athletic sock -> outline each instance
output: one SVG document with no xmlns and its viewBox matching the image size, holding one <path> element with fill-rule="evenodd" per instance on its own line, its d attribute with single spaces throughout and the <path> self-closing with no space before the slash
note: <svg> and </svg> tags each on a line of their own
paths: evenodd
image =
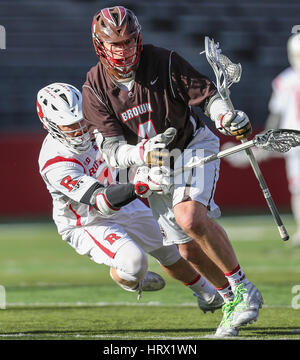
<svg viewBox="0 0 300 360">
<path fill-rule="evenodd" d="M 240 283 L 247 284 L 249 283 L 243 271 L 240 267 L 240 265 L 238 265 L 238 266 L 231 271 L 232 272 L 226 273 L 224 274 L 228 280 L 229 284 L 230 284 L 233 291 L 235 291 L 235 290 Z"/>
<path fill-rule="evenodd" d="M 226 303 L 227 302 L 232 301 L 234 297 L 231 286 L 229 282 L 227 282 L 224 286 L 220 288 L 216 288 L 216 289 L 222 297 Z"/>
<path fill-rule="evenodd" d="M 192 281 L 189 283 L 184 283 L 184 285 L 188 286 L 195 294 L 200 296 L 206 301 L 210 301 L 215 293 L 216 293 L 216 291 L 212 285 L 202 276 L 199 273 L 196 278 Z"/>
</svg>

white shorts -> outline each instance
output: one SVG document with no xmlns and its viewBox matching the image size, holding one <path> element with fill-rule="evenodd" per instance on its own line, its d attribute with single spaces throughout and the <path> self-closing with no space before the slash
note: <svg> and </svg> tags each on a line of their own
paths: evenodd
<svg viewBox="0 0 300 360">
<path fill-rule="evenodd" d="M 139 200 L 135 200 L 130 204 L 125 207 L 129 210 L 136 210 L 135 212 L 131 211 L 123 212 L 121 216 L 115 216 L 110 220 L 104 220 L 98 225 L 93 225 L 82 227 L 74 228 L 70 233 L 66 240 L 76 251 L 79 255 L 89 255 L 96 263 L 110 266 L 114 266 L 114 258 L 116 253 L 122 245 L 131 240 L 147 253 L 160 248 L 163 246 L 162 235 L 158 224 L 154 218 L 151 210 Z"/>
<path fill-rule="evenodd" d="M 299 193 L 300 191 L 300 148 L 298 147 L 299 148 L 294 148 L 285 154 L 286 164 L 286 169 L 289 188 L 290 193 Z"/>
<path fill-rule="evenodd" d="M 175 205 L 188 199 L 189 198 L 202 204 L 207 207 L 207 213 L 210 218 L 218 218 L 221 214 L 220 210 L 214 201 L 214 195 L 219 175 L 220 160 L 217 160 L 206 164 L 201 167 L 186 171 L 181 175 L 174 178 L 174 193 L 170 195 L 164 196 L 153 194 L 148 198 L 154 216 L 160 225 L 163 236 L 164 245 L 179 244 L 187 243 L 193 239 L 186 235 L 176 222 L 173 209 Z M 196 156 L 206 157 L 219 151 L 219 139 L 206 127 L 198 130 L 193 139 L 189 144 L 187 148 L 179 158 L 175 161 L 174 170 L 179 167 L 188 162 L 192 156 Z"/>
</svg>

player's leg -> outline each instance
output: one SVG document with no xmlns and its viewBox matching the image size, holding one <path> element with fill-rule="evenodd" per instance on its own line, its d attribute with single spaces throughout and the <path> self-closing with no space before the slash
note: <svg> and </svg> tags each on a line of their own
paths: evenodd
<svg viewBox="0 0 300 360">
<path fill-rule="evenodd" d="M 190 238 L 194 239 L 209 258 L 225 273 L 231 271 L 239 264 L 226 233 L 221 226 L 211 219 L 220 216 L 220 211 L 218 207 L 214 202 L 214 194 L 219 175 L 220 160 L 206 164 L 202 167 L 187 171 L 182 175 L 176 176 L 174 180 L 175 186 L 173 197 L 173 202 L 175 219 L 177 223 Z M 184 152 L 176 161 L 174 167 L 180 167 L 190 160 L 193 156 L 204 157 L 212 154 L 218 152 L 219 146 L 219 140 L 206 128 L 200 130 Z M 188 256 L 192 252 L 187 249 Z"/>
<path fill-rule="evenodd" d="M 179 248 L 182 257 L 191 263 L 192 267 L 196 268 L 196 271 L 201 273 L 212 284 L 216 287 L 223 287 L 227 282 L 222 271 L 217 267 L 215 263 L 211 261 L 198 244 L 189 236 L 185 233 L 175 220 L 174 213 L 172 207 L 172 195 L 166 196 L 152 194 L 149 199 L 149 202 L 154 216 L 157 220 L 163 237 L 163 242 L 165 246 L 176 244 Z M 186 282 L 189 282 L 188 278 Z"/>
<path fill-rule="evenodd" d="M 186 220 L 179 223 L 183 228 L 187 234 L 194 238 L 200 245 L 209 258 L 217 264 L 223 272 L 228 281 L 235 296 L 234 300 L 230 301 L 230 305 L 224 308 L 224 318 L 217 331 L 217 335 L 222 336 L 230 336 L 238 334 L 238 328 L 243 325 L 253 322 L 257 319 L 259 309 L 262 305 L 262 299 L 260 294 L 254 285 L 249 282 L 239 264 L 225 231 L 215 222 L 211 219 L 207 217 L 205 207 L 199 203 L 191 201 L 182 203 L 183 207 L 178 204 L 175 208 L 175 217 L 176 215 L 176 209 L 182 209 L 183 214 L 179 215 L 183 220 L 187 213 L 194 218 L 192 223 Z M 224 293 L 225 300 L 231 300 Z M 234 301 L 235 308 L 231 305 Z"/>
<path fill-rule="evenodd" d="M 181 257 L 177 248 L 175 245 L 170 245 L 162 246 L 164 237 L 168 239 L 179 235 L 174 226 L 178 228 L 185 238 L 187 238 L 181 229 L 175 224 L 164 221 L 160 222 L 161 228 L 154 218 L 151 210 L 144 205 L 140 205 L 143 206 L 142 212 L 136 211 L 134 218 L 128 218 L 126 223 L 122 224 L 130 236 L 148 253 L 157 259 L 164 271 L 173 278 L 179 281 L 190 289 L 197 297 L 199 307 L 204 311 L 212 311 L 219 307 L 223 304 L 223 300 L 207 280 L 186 260 Z M 157 199 L 161 199 L 161 196 L 157 196 Z M 223 281 L 224 277 L 220 271 Z"/>
<path fill-rule="evenodd" d="M 221 269 L 228 281 L 235 295 L 235 306 L 233 307 L 230 300 L 230 305 L 224 307 L 224 320 L 226 320 L 227 329 L 224 329 L 225 321 L 222 321 L 221 326 L 224 336 L 225 335 L 236 335 L 238 332 L 238 327 L 256 319 L 258 315 L 258 311 L 262 304 L 262 298 L 259 292 L 253 284 L 248 281 L 239 264 L 237 258 L 225 231 L 221 226 L 212 219 L 219 213 L 218 208 L 214 202 L 213 198 L 216 184 L 218 179 L 219 167 L 219 161 L 207 164 L 201 169 L 195 169 L 196 178 L 191 170 L 189 179 L 187 183 L 180 183 L 175 177 L 175 189 L 173 199 L 175 219 L 179 225 L 189 237 L 193 238 L 199 245 L 206 255 Z M 191 149 L 204 146 L 203 156 L 209 155 L 218 151 L 218 145 L 210 131 L 204 129 L 195 138 L 191 144 Z M 183 160 L 188 161 L 190 157 L 186 156 Z M 201 263 L 197 265 L 201 267 Z M 239 299 L 239 307 L 237 300 Z"/>
<path fill-rule="evenodd" d="M 111 263 L 110 276 L 115 282 L 125 290 L 134 292 L 139 291 L 139 299 L 142 291 L 154 291 L 162 289 L 165 285 L 165 282 L 160 275 L 150 271 L 148 271 L 148 259 L 146 254 L 137 244 L 132 241 L 128 241 L 118 250 L 114 259 Z"/>
<path fill-rule="evenodd" d="M 175 217 L 178 223 L 187 235 L 194 239 L 211 261 L 216 264 L 223 273 L 231 272 L 238 265 L 238 261 L 232 247 L 227 235 L 223 228 L 217 223 L 207 216 L 207 208 L 199 202 L 190 200 L 177 204 L 174 209 Z M 192 250 L 186 249 L 188 259 L 194 260 L 192 257 Z M 186 246 L 190 246 L 188 242 Z"/>
<path fill-rule="evenodd" d="M 193 239 L 191 241 L 184 243 L 177 244 L 181 255 L 181 256 L 192 264 L 194 268 L 210 281 L 214 286 L 216 288 L 220 288 L 224 287 L 227 283 L 226 277 L 222 271 L 206 254 L 201 247 L 198 242 Z"/>
<path fill-rule="evenodd" d="M 148 259 L 146 254 L 130 237 L 120 225 L 109 222 L 101 225 L 90 226 L 74 230 L 69 240 L 69 242 L 80 255 L 88 255 L 92 260 L 98 264 L 103 264 L 110 267 L 110 275 L 115 282 L 125 290 L 130 291 L 141 291 L 139 290 L 150 291 L 159 290 L 163 288 L 165 283 L 161 276 L 154 273 L 148 272 Z"/>
<path fill-rule="evenodd" d="M 168 246 L 163 246 L 148 253 L 156 258 L 164 272 L 173 278 L 179 281 L 193 292 L 197 299 L 199 307 L 204 313 L 208 311 L 213 312 L 224 304 L 224 300 L 223 299 L 216 290 L 206 279 L 206 278 L 194 269 L 189 262 L 181 257 L 176 245 L 172 245 Z"/>
<path fill-rule="evenodd" d="M 109 262 L 110 270 L 110 275 L 113 280 L 120 286 L 124 289 L 129 291 L 133 291 L 137 289 L 139 282 L 143 280 L 146 275 L 148 268 L 148 261 L 147 256 L 144 251 L 137 246 L 133 241 L 127 241 L 123 246 L 119 248 L 115 255 L 114 259 Z"/>
<path fill-rule="evenodd" d="M 177 223 L 175 219 L 172 207 L 172 194 L 164 196 L 153 194 L 148 199 L 154 216 L 158 221 L 163 237 L 163 242 L 165 246 L 173 244 L 177 245 L 183 258 L 190 263 L 190 268 L 192 267 L 199 273 L 209 281 L 223 298 L 229 301 L 234 297 L 228 282 L 222 271 L 217 266 L 202 250 L 198 243 L 186 234 Z M 199 307 L 202 309 L 202 300 L 198 298 Z M 190 279 L 186 279 L 184 283 L 190 283 Z"/>
</svg>

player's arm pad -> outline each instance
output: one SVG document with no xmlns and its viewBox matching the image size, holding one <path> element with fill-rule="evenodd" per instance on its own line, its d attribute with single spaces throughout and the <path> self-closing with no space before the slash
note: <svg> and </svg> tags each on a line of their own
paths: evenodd
<svg viewBox="0 0 300 360">
<path fill-rule="evenodd" d="M 127 168 L 134 165 L 141 163 L 141 156 L 138 150 L 137 146 L 127 144 L 126 140 L 125 140 L 124 136 L 114 136 L 110 137 L 104 138 L 101 144 L 101 148 L 103 152 L 103 155 L 106 161 L 112 166 L 118 168 Z"/>
<path fill-rule="evenodd" d="M 216 128 L 224 135 L 228 135 L 235 136 L 237 140 L 240 140 L 248 137 L 251 135 L 252 129 L 248 116 L 244 112 L 240 110 L 231 110 L 226 102 L 217 94 L 212 96 L 207 105 L 206 109 L 206 113 L 215 123 Z"/>
<path fill-rule="evenodd" d="M 149 139 L 142 139 L 136 146 L 128 145 L 123 136 L 118 136 L 105 138 L 101 143 L 102 152 L 105 159 L 111 166 L 121 168 L 127 168 L 133 166 L 141 166 L 145 164 L 161 165 L 162 160 L 160 160 L 160 152 L 175 138 L 177 131 L 174 127 L 170 127 L 163 132 Z M 156 152 L 158 154 L 154 156 L 151 155 Z M 97 142 L 97 135 L 96 140 Z"/>
<path fill-rule="evenodd" d="M 127 184 L 115 184 L 111 185 L 105 189 L 105 192 L 108 200 L 111 204 L 113 207 L 120 208 L 126 205 L 137 198 L 137 195 L 135 191 L 135 187 L 133 183 L 129 183 Z"/>
<path fill-rule="evenodd" d="M 121 207 L 126 205 L 132 201 L 137 198 L 134 185 L 130 183 L 126 184 L 116 184 L 110 185 L 106 188 L 99 183 L 95 183 L 84 195 L 79 202 L 85 203 L 83 204 L 91 205 L 97 210 L 104 216 L 110 216 L 117 212 Z"/>
<path fill-rule="evenodd" d="M 230 109 L 224 100 L 222 100 L 222 99 L 218 93 L 210 97 L 208 102 L 205 107 L 205 115 L 211 118 L 211 120 L 216 121 L 220 115 L 221 114 L 225 113 L 230 111 Z"/>
</svg>

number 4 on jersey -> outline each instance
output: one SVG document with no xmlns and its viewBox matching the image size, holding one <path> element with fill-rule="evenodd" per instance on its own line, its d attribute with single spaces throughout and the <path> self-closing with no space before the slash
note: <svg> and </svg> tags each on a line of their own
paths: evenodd
<svg viewBox="0 0 300 360">
<path fill-rule="evenodd" d="M 69 192 L 72 191 L 78 182 L 77 180 L 72 180 L 71 176 L 67 176 L 65 177 L 64 177 L 60 183 L 63 186 L 67 188 Z"/>
<path fill-rule="evenodd" d="M 157 136 L 157 132 L 152 121 L 153 120 L 150 120 L 143 123 L 139 124 L 137 134 L 138 137 L 137 142 L 139 142 L 143 139 L 146 139 L 154 137 L 156 134 Z"/>
</svg>

